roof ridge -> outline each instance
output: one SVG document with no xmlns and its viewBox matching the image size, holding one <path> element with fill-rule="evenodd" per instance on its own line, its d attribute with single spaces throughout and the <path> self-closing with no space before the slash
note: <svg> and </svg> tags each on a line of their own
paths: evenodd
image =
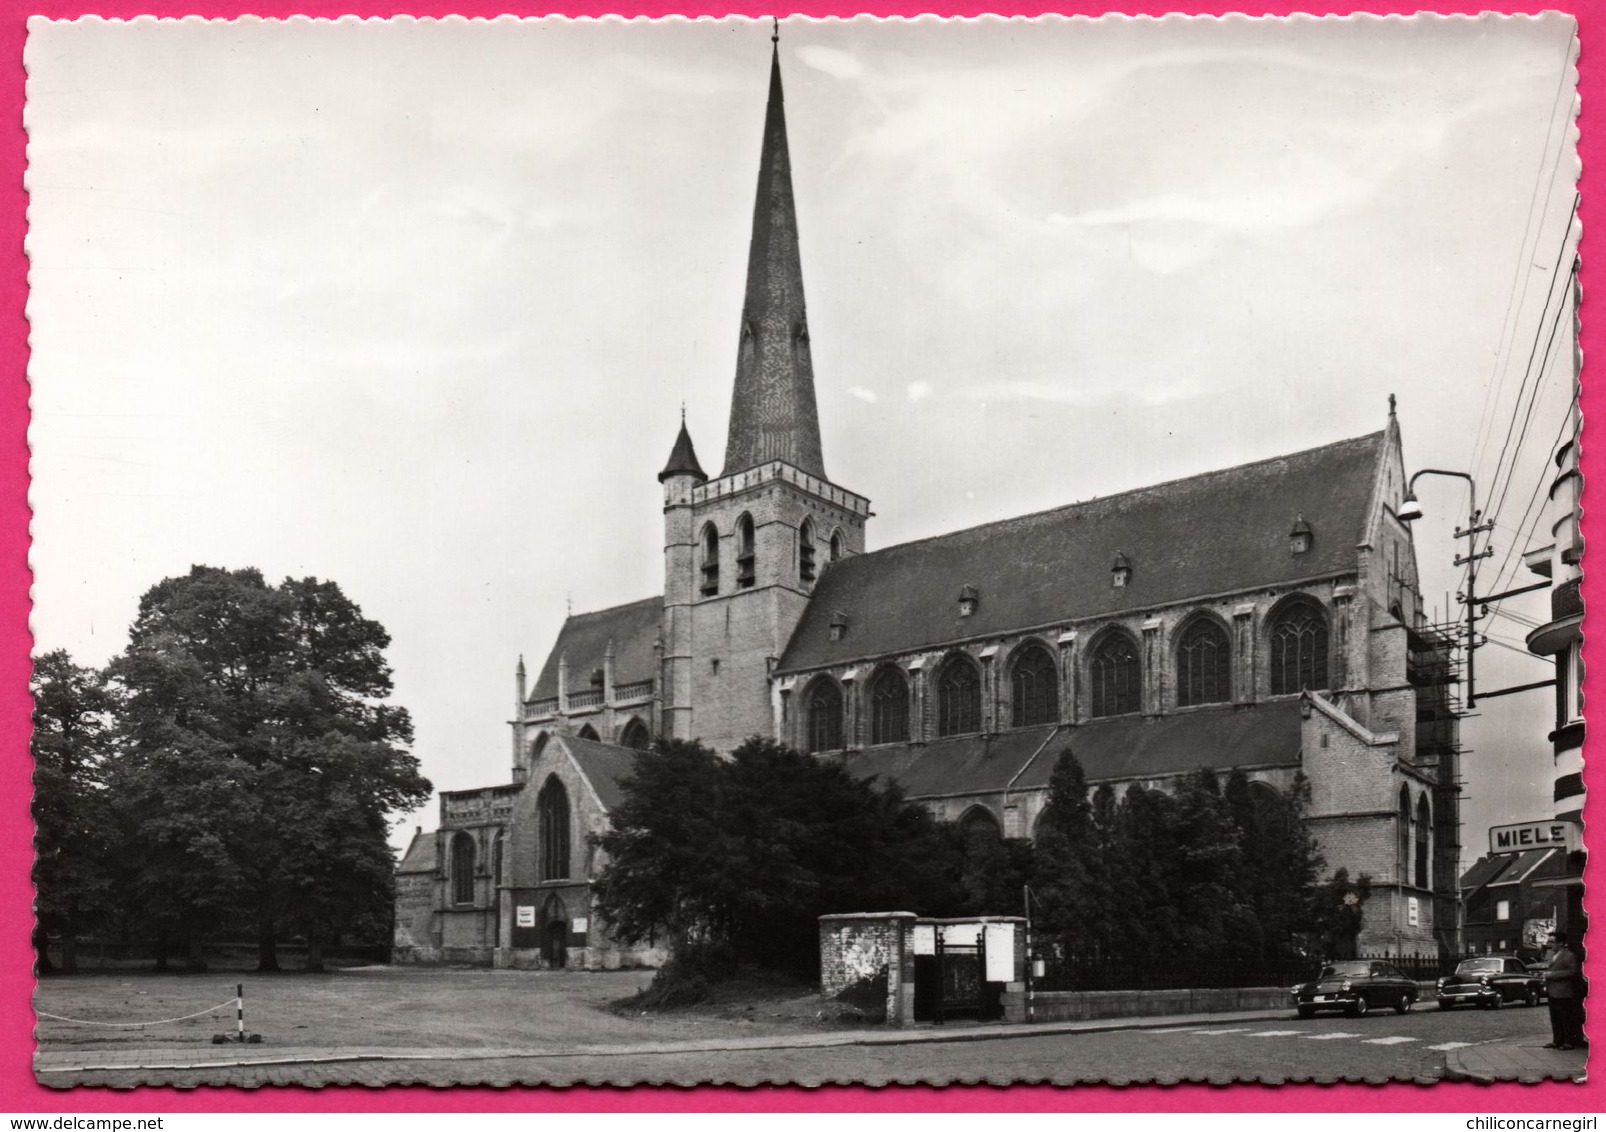
<svg viewBox="0 0 1606 1132">
<path fill-rule="evenodd" d="M 1385 430 L 1378 430 L 1370 433 L 1271 457 L 1179 477 L 1102 496 L 1092 496 L 1087 499 L 985 522 L 864 552 L 842 560 L 846 562 L 856 562 L 891 552 L 1008 524 L 1066 512 L 1098 503 L 1105 503 L 1190 482 L 1197 482 L 1282 461 L 1385 437 Z"/>
<path fill-rule="evenodd" d="M 654 602 L 663 603 L 663 594 L 621 603 L 608 607 L 576 613 L 569 613 L 565 619 L 564 625 L 584 619 L 596 617 L 617 612 L 621 610 Z"/>
</svg>

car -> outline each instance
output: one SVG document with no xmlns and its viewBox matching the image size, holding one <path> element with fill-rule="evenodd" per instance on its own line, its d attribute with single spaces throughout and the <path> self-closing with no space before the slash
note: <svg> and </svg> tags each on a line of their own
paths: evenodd
<svg viewBox="0 0 1606 1132">
<path fill-rule="evenodd" d="M 1308 1018 L 1323 1010 L 1342 1010 L 1352 1016 L 1363 1016 L 1375 1007 L 1391 1006 L 1401 1014 L 1411 1011 L 1419 995 L 1418 985 L 1389 962 L 1377 960 L 1339 960 L 1325 965 L 1315 980 L 1294 986 L 1291 991 L 1298 1017 Z"/>
<path fill-rule="evenodd" d="M 1462 1005 L 1475 1005 L 1488 1009 L 1496 1009 L 1506 1002 L 1522 1002 L 1530 1006 L 1537 1005 L 1544 994 L 1544 981 L 1515 956 L 1489 956 L 1462 960 L 1453 974 L 1438 980 L 1436 992 L 1439 1009 L 1446 1010 Z"/>
</svg>

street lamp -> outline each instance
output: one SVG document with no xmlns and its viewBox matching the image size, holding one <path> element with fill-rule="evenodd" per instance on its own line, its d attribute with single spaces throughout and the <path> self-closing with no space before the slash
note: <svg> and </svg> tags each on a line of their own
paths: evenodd
<svg viewBox="0 0 1606 1132">
<path fill-rule="evenodd" d="M 1454 558 L 1454 566 L 1466 565 L 1468 569 L 1466 588 L 1462 598 L 1466 607 L 1467 664 L 1466 675 L 1466 708 L 1470 710 L 1475 707 L 1474 661 L 1477 642 L 1475 634 L 1477 561 L 1494 555 L 1493 546 L 1476 551 L 1476 535 L 1493 530 L 1493 521 L 1480 523 L 1481 513 L 1476 502 L 1476 487 L 1472 476 L 1464 472 L 1428 468 L 1417 471 L 1409 478 L 1401 506 L 1395 516 L 1403 523 L 1410 523 L 1422 517 L 1423 512 L 1413 490 L 1418 477 L 1433 475 L 1464 479 L 1469 485 L 1469 520 L 1466 529 L 1457 526 L 1453 537 L 1469 539 L 1468 554 Z"/>
</svg>

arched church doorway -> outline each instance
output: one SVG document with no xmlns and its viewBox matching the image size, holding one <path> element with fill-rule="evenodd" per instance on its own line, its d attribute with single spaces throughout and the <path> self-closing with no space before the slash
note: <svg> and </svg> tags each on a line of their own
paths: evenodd
<svg viewBox="0 0 1606 1132">
<path fill-rule="evenodd" d="M 542 917 L 542 954 L 548 968 L 561 969 L 566 966 L 569 926 L 563 904 L 556 896 L 551 896 L 544 905 Z"/>
</svg>

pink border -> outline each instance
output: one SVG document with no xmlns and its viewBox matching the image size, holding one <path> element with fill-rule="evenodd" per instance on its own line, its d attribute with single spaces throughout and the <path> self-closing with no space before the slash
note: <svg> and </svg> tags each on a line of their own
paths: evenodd
<svg viewBox="0 0 1606 1132">
<path fill-rule="evenodd" d="M 246 12 L 263 16 L 496 16 L 517 7 L 495 0 L 421 0 L 402 9 L 364 0 L 344 4 L 321 0 L 216 3 L 44 0 L 33 6 L 6 0 L 0 26 L 0 120 L 8 123 L 0 149 L 0 267 L 0 340 L 5 346 L 0 373 L 0 645 L 0 734 L 10 755 L 0 765 L 0 900 L 13 911 L 0 935 L 0 1013 L 11 1022 L 0 1041 L 0 1112 L 176 1111 L 750 1111 L 1086 1110 L 1091 1111 L 1598 1111 L 1606 1108 L 1606 1084 L 1479 1085 L 1465 1083 L 1325 1086 L 1019 1087 L 1007 1090 L 984 1086 L 862 1088 L 530 1089 L 323 1088 L 80 1090 L 65 1092 L 42 1088 L 32 1079 L 30 906 L 30 767 L 25 753 L 29 722 L 27 422 L 26 224 L 23 48 L 28 14 L 69 19 L 88 14 L 127 19 L 143 14 L 227 18 Z M 1592 109 L 1606 94 L 1606 76 L 1596 58 L 1597 36 L 1606 36 L 1606 13 L 1582 0 L 1558 0 L 1533 7 L 1492 0 L 1487 3 L 1437 3 L 1433 10 L 1454 13 L 1568 11 L 1580 21 L 1583 161 L 1587 177 L 1598 152 Z M 1106 9 L 1085 0 L 1066 0 L 1054 5 L 960 2 L 925 7 L 902 0 L 878 0 L 873 11 L 881 15 L 1098 14 Z M 569 15 L 769 15 L 778 10 L 753 4 L 638 0 L 614 7 L 572 4 L 562 10 Z M 1416 3 L 1372 1 L 1352 4 L 1195 3 L 1182 6 L 1198 14 L 1413 13 Z M 835 0 L 813 0 L 796 14 L 846 17 L 866 9 Z M 1606 284 L 1606 264 L 1585 254 L 1582 283 L 1587 297 Z M 1592 193 L 1584 193 L 1580 214 L 1587 233 L 1606 211 Z M 1596 664 L 1588 680 L 1588 697 L 1606 704 L 1606 664 Z M 1166 3 L 1133 2 L 1114 10 L 1157 17 L 1175 9 Z M 1586 576 L 1584 591 L 1593 609 L 1606 589 L 1600 570 Z M 1585 317 L 1585 355 L 1603 340 L 1599 320 Z M 1595 395 L 1586 371 L 1582 403 L 1586 421 L 1606 396 Z M 1602 481 L 1590 475 L 1584 527 Z M 1586 877 L 1593 890 L 1603 870 L 1592 864 Z M 1585 439 L 1586 469 L 1593 471 L 1592 447 Z M 517 6 L 523 14 L 547 14 L 535 6 Z"/>
</svg>

